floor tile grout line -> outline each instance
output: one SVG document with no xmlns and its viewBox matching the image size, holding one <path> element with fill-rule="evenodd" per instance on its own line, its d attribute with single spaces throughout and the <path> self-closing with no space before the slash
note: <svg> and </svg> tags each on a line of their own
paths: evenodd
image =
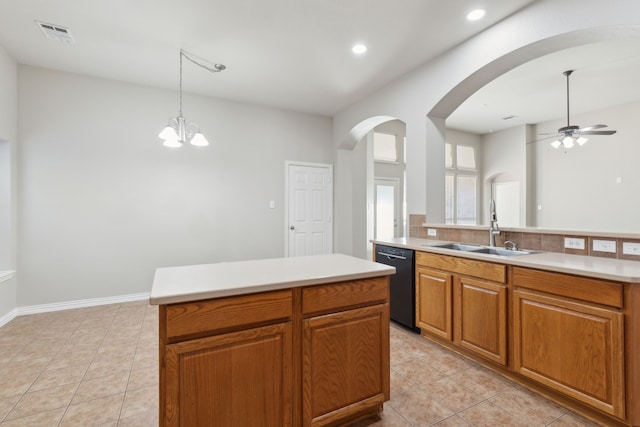
<svg viewBox="0 0 640 427">
<path fill-rule="evenodd" d="M 51 362 L 55 357 L 55 354 L 48 363 L 40 371 L 38 375 L 31 383 L 27 389 L 23 392 L 18 400 L 7 413 L 0 422 L 18 420 L 21 418 L 23 418 L 47 411 L 44 411 L 38 412 L 21 417 L 14 418 L 13 420 L 7 420 L 7 418 L 11 413 L 18 405 L 27 395 L 31 389 L 31 387 L 35 384 L 42 374 L 42 373 L 46 371 L 46 368 Z M 31 343 L 35 341 L 36 341 L 38 333 L 30 340 L 29 344 L 24 344 L 26 345 L 22 347 L 22 349 Z M 52 315 L 52 320 L 48 322 L 48 326 L 49 326 L 54 322 L 56 321 L 55 316 Z M 59 350 L 55 353 L 57 355 L 61 349 L 57 349 Z M 54 408 L 50 410 L 54 410 L 59 408 Z M 19 352 L 15 354 L 19 354 Z M 45 389 L 42 390 L 46 390 L 46 387 Z M 77 331 L 77 326 L 76 329 Z M 67 339 L 68 341 L 68 336 Z"/>
<path fill-rule="evenodd" d="M 100 348 L 104 342 L 105 338 L 108 333 L 108 331 L 100 341 L 100 345 L 98 345 L 94 354 L 85 372 L 80 380 L 76 389 L 74 393 L 66 407 L 58 423 L 58 427 L 61 426 L 70 407 L 74 399 L 78 392 L 78 391 L 92 364 L 96 359 Z M 110 329 L 114 322 L 116 316 L 114 315 L 111 320 L 108 330 Z M 87 316 L 86 317 L 82 320 L 86 320 Z"/>
<path fill-rule="evenodd" d="M 119 425 L 122 418 L 122 412 L 124 408 L 124 404 L 127 396 L 127 393 L 133 370 L 133 366 L 135 363 L 135 356 L 137 352 L 137 347 L 140 340 L 140 335 L 142 332 L 142 325 L 138 334 L 136 341 L 136 349 L 134 353 L 134 357 L 132 363 L 132 364 L 127 381 L 127 385 L 125 388 L 125 393 L 122 401 L 120 407 L 120 411 L 119 409 L 117 424 Z M 143 316 L 142 324 L 144 326 L 144 320 L 147 314 L 147 311 L 145 307 L 145 312 Z"/>
<path fill-rule="evenodd" d="M 42 374 L 42 373 L 46 371 L 46 368 L 51 362 L 55 357 L 55 354 L 48 363 L 40 371 L 38 375 L 31 383 L 27 389 L 21 394 L 18 400 L 7 413 L 0 422 L 4 422 L 7 421 L 7 418 L 11 413 L 27 395 L 32 386 L 35 384 Z M 25 344 L 21 349 L 22 350 L 28 345 L 37 340 L 37 334 L 30 340 L 29 344 Z M 48 327 L 57 319 L 53 318 L 56 316 L 51 316 L 52 320 L 48 322 Z M 30 416 L 41 412 L 37 412 L 26 416 Z M 25 417 L 18 417 L 13 420 L 15 420 Z M 58 354 L 60 350 L 59 350 L 55 353 Z M 14 357 L 19 354 L 19 351 Z M 47 411 L 42 411 L 43 413 Z M 42 389 L 45 390 L 47 389 Z"/>
</svg>

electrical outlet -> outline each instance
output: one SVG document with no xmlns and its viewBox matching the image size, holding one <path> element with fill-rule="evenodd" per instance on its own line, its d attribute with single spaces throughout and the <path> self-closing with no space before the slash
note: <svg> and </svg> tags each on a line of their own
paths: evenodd
<svg viewBox="0 0 640 427">
<path fill-rule="evenodd" d="M 437 236 L 437 229 L 429 228 L 427 230 L 427 235 L 430 236 L 434 237 Z"/>
<path fill-rule="evenodd" d="M 636 255 L 640 256 L 640 243 L 627 242 L 623 242 L 623 244 L 622 253 L 626 255 Z"/>
<path fill-rule="evenodd" d="M 617 253 L 617 245 L 616 241 L 608 240 L 593 240 L 593 251 L 612 253 Z"/>
<path fill-rule="evenodd" d="M 564 247 L 567 248 L 571 249 L 584 250 L 585 248 L 585 239 L 581 238 L 571 238 L 565 237 L 564 242 Z"/>
</svg>

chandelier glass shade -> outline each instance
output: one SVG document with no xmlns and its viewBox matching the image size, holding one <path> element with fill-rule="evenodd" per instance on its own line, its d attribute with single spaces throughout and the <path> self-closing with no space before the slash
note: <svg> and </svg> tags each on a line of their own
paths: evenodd
<svg viewBox="0 0 640 427">
<path fill-rule="evenodd" d="M 197 65 L 211 72 L 218 72 L 223 71 L 226 67 L 221 64 L 216 64 L 212 67 L 207 66 L 186 55 L 182 48 L 180 51 L 180 67 L 179 90 L 180 95 L 179 112 L 179 116 L 170 118 L 167 125 L 159 134 L 159 138 L 163 140 L 163 145 L 172 148 L 180 148 L 187 142 L 195 146 L 201 147 L 208 146 L 209 143 L 205 136 L 200 132 L 199 126 L 195 123 L 187 122 L 182 113 L 182 101 L 183 97 L 182 80 L 183 58 L 185 58 Z"/>
<path fill-rule="evenodd" d="M 178 148 L 182 147 L 184 143 L 188 142 L 192 145 L 197 146 L 207 146 L 209 143 L 205 136 L 199 131 L 199 126 L 195 123 L 186 123 L 185 117 L 180 116 L 169 119 L 168 125 L 160 132 L 159 136 L 163 141 L 164 146 L 172 148 Z"/>
<path fill-rule="evenodd" d="M 573 148 L 576 142 L 580 146 L 584 145 L 587 141 L 587 138 L 580 136 L 576 137 L 571 135 L 567 135 L 563 138 L 552 141 L 551 146 L 556 149 L 563 147 L 564 149 L 568 149 Z"/>
</svg>

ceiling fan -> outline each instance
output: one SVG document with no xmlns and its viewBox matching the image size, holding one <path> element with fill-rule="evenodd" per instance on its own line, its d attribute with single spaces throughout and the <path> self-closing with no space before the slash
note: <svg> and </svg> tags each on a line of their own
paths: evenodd
<svg viewBox="0 0 640 427">
<path fill-rule="evenodd" d="M 538 141 L 555 137 L 556 139 L 551 144 L 551 146 L 557 149 L 561 146 L 566 149 L 572 148 L 575 143 L 582 145 L 588 140 L 583 136 L 588 135 L 611 135 L 617 132 L 614 130 L 597 130 L 607 127 L 607 125 L 599 124 L 583 128 L 576 125 L 570 125 L 569 118 L 569 77 L 573 72 L 575 70 L 568 70 L 563 72 L 563 75 L 566 76 L 567 98 L 567 125 L 558 129 L 558 132 L 553 134 L 541 134 L 544 135 L 550 135 L 538 140 Z"/>
</svg>

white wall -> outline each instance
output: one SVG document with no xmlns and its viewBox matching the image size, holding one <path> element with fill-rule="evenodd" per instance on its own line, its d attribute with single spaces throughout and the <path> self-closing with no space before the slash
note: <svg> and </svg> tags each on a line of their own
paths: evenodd
<svg viewBox="0 0 640 427">
<path fill-rule="evenodd" d="M 603 14 L 601 0 L 541 0 L 526 8 L 390 84 L 362 99 L 334 116 L 334 143 L 337 147 L 345 140 L 353 127 L 371 117 L 390 116 L 406 122 L 408 159 L 407 166 L 408 213 L 426 213 L 428 222 L 440 222 L 444 212 L 444 119 L 472 93 L 501 74 L 521 64 L 549 53 L 595 41 L 623 37 L 639 37 L 637 17 L 640 13 L 640 2 L 632 0 L 616 0 Z M 352 247 L 351 235 L 338 236 L 337 247 Z M 349 171 L 339 170 L 338 179 L 350 181 Z M 356 196 L 348 198 L 337 194 L 342 200 L 359 200 Z M 350 224 L 337 224 L 347 230 Z"/>
<path fill-rule="evenodd" d="M 17 113 L 17 66 L 0 45 L 0 200 L 0 270 L 16 270 L 16 190 L 17 186 L 16 179 Z M 0 283 L 0 319 L 15 309 L 17 304 L 17 279 L 13 278 Z"/>
<path fill-rule="evenodd" d="M 618 133 L 610 136 L 590 136 L 588 142 L 582 147 L 576 146 L 566 151 L 552 148 L 547 140 L 535 143 L 536 185 L 536 205 L 542 205 L 542 210 L 537 211 L 537 226 L 543 228 L 567 229 L 635 233 L 640 233 L 639 213 L 640 209 L 640 166 L 640 144 L 638 144 L 640 107 L 640 102 L 573 116 L 571 122 L 583 127 L 603 122 Z M 539 124 L 536 129 L 538 133 L 555 132 L 559 127 L 567 125 L 564 119 Z M 615 179 L 619 177 L 623 181 L 618 184 Z"/>
<path fill-rule="evenodd" d="M 331 118 L 298 113 L 185 94 L 183 108 L 185 117 L 199 125 L 212 144 L 206 148 L 186 146 L 176 151 L 163 147 L 157 135 L 169 117 L 178 114 L 178 92 L 174 92 L 20 65 L 18 86 L 20 151 L 19 160 L 19 272 L 18 305 L 23 306 L 137 293 L 150 291 L 155 267 L 284 256 L 284 160 L 332 163 Z M 276 209 L 269 209 L 269 200 L 275 200 Z"/>
<path fill-rule="evenodd" d="M 522 227 L 526 225 L 527 200 L 526 196 L 527 186 L 527 153 L 526 146 L 527 136 L 526 132 L 527 128 L 525 125 L 484 135 L 482 139 L 482 162 L 483 166 L 482 181 L 482 205 L 483 219 L 482 224 L 489 224 L 489 203 L 492 196 L 492 182 L 506 182 L 515 181 L 519 182 L 520 192 L 519 209 L 520 217 L 518 226 Z M 498 223 L 501 218 L 498 214 Z"/>
</svg>

